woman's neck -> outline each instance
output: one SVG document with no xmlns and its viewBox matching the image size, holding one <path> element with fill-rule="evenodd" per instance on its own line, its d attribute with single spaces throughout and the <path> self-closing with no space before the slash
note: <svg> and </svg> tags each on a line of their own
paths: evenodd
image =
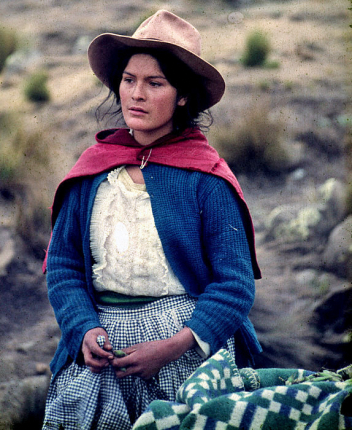
<svg viewBox="0 0 352 430">
<path fill-rule="evenodd" d="M 127 167 L 126 165 L 126 169 L 133 182 L 137 184 L 143 184 L 145 183 L 143 175 L 141 170 L 139 166 L 133 165 L 128 165 Z"/>
<path fill-rule="evenodd" d="M 173 129 L 161 129 L 159 130 L 155 130 L 152 132 L 145 131 L 131 130 L 130 131 L 131 134 L 138 143 L 143 146 L 146 146 L 167 135 L 171 133 Z"/>
</svg>

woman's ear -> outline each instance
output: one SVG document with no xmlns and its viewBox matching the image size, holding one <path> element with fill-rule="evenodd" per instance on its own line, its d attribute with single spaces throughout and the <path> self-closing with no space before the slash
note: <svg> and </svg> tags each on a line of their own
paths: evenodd
<svg viewBox="0 0 352 430">
<path fill-rule="evenodd" d="M 187 102 L 187 97 L 180 97 L 177 102 L 177 106 L 185 106 Z"/>
</svg>

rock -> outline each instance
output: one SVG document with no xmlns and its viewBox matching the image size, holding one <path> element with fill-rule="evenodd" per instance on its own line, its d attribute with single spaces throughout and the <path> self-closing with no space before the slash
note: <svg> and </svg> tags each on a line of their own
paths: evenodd
<svg viewBox="0 0 352 430">
<path fill-rule="evenodd" d="M 296 280 L 298 284 L 303 286 L 315 284 L 318 276 L 318 272 L 316 270 L 312 269 L 307 269 L 298 273 L 296 276 Z"/>
<path fill-rule="evenodd" d="M 296 215 L 296 211 L 289 205 L 281 205 L 272 210 L 269 214 L 265 223 L 266 232 L 265 237 L 268 240 L 274 240 L 280 237 L 281 226 L 289 223 Z"/>
<path fill-rule="evenodd" d="M 334 227 L 344 219 L 346 210 L 346 186 L 339 180 L 332 178 L 324 183 L 319 189 L 319 196 L 320 202 L 318 207 L 321 217 L 320 223 L 317 226 L 316 233 L 325 235 L 331 232 Z"/>
<path fill-rule="evenodd" d="M 50 380 L 48 376 L 36 376 L 18 380 L 13 380 L 10 382 L 0 384 L 0 408 L 1 412 L 0 419 L 0 430 L 11 430 L 17 428 L 39 428 L 41 422 L 42 422 L 47 392 Z"/>
<path fill-rule="evenodd" d="M 11 55 L 7 58 L 3 75 L 2 80 L 4 86 L 10 86 L 18 83 L 24 73 L 29 72 L 42 67 L 42 58 L 40 53 L 38 50 L 30 49 L 25 50 L 20 50 L 16 51 Z"/>
<path fill-rule="evenodd" d="M 17 351 L 23 354 L 29 354 L 32 349 L 36 346 L 37 342 L 38 341 L 33 340 L 29 340 L 28 342 L 23 343 L 17 347 Z"/>
<path fill-rule="evenodd" d="M 6 269 L 9 263 L 11 262 L 15 255 L 15 242 L 9 229 L 5 228 L 1 228 L 0 231 L 0 277 L 6 274 Z"/>
<path fill-rule="evenodd" d="M 319 236 L 322 240 L 326 239 L 331 230 L 342 220 L 345 214 L 345 186 L 338 180 L 331 178 L 324 183 L 318 190 L 318 202 L 296 211 L 289 206 L 280 206 L 276 208 L 269 214 L 266 226 L 267 231 L 266 236 L 266 240 L 279 240 L 285 242 L 299 242 L 306 241 L 315 236 Z"/>
<path fill-rule="evenodd" d="M 352 261 L 352 214 L 345 220 L 334 228 L 329 237 L 328 242 L 323 255 L 324 267 L 329 270 L 344 278 L 352 275 L 352 271 L 351 267 Z"/>
<path fill-rule="evenodd" d="M 296 282 L 303 287 L 307 289 L 309 288 L 314 294 L 319 295 L 323 294 L 328 291 L 330 284 L 329 279 L 327 274 L 313 269 L 307 269 L 300 272 L 296 274 Z"/>
<path fill-rule="evenodd" d="M 298 168 L 292 172 L 287 178 L 293 182 L 295 182 L 300 181 L 306 177 L 307 173 L 305 169 L 301 168 Z"/>
<path fill-rule="evenodd" d="M 352 321 L 352 286 L 347 282 L 336 287 L 323 297 L 317 302 L 313 311 L 313 315 L 315 315 L 315 324 L 320 333 L 319 340 L 320 345 L 328 349 L 329 351 L 337 353 L 343 356 L 345 363 L 351 362 L 352 358 L 352 345 L 350 333 L 350 329 Z"/>
<path fill-rule="evenodd" d="M 76 41 L 73 47 L 73 54 L 81 54 L 86 55 L 89 45 L 91 41 L 91 37 L 86 35 L 84 36 L 80 36 Z"/>
<path fill-rule="evenodd" d="M 39 375 L 49 375 L 50 373 L 50 368 L 48 364 L 39 362 L 35 365 L 36 374 Z"/>
<path fill-rule="evenodd" d="M 266 235 L 266 240 L 279 240 L 283 242 L 300 242 L 308 239 L 313 229 L 320 221 L 320 215 L 319 210 L 315 207 L 309 207 L 301 209 L 298 213 L 289 206 L 279 206 L 272 211 L 269 215 L 266 225 L 267 230 Z"/>
</svg>

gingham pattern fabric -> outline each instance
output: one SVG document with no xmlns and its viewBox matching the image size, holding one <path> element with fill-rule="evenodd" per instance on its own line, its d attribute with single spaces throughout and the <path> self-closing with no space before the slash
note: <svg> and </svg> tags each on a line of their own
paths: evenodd
<svg viewBox="0 0 352 430">
<path fill-rule="evenodd" d="M 176 361 L 162 368 L 157 377 L 149 381 L 145 381 L 137 377 L 128 377 L 118 380 L 115 375 L 113 370 L 110 366 L 98 374 L 94 374 L 85 366 L 73 363 L 65 367 L 51 383 L 48 394 L 43 429 L 68 430 L 130 430 L 133 424 L 151 402 L 157 399 L 174 401 L 179 388 L 185 381 L 204 361 L 195 351 L 191 350 Z M 167 338 L 175 334 L 183 328 L 185 321 L 189 319 L 195 306 L 196 300 L 187 295 L 169 296 L 135 309 L 99 306 L 99 318 L 108 335 L 114 349 L 121 349 L 137 343 Z M 230 340 L 227 347 L 234 357 L 234 341 Z"/>
<path fill-rule="evenodd" d="M 341 407 L 345 410 L 352 405 L 345 407 L 352 393 L 352 380 L 344 382 L 307 382 L 286 386 L 285 381 L 292 370 L 282 369 L 245 369 L 238 371 L 232 359 L 225 350 L 220 350 L 217 354 L 206 361 L 181 387 L 177 395 L 177 402 L 153 401 L 147 410 L 135 423 L 133 430 L 239 430 L 301 430 L 305 429 L 326 430 L 346 430 L 352 428 L 352 418 L 342 414 Z M 264 387 L 260 377 L 267 381 L 280 380 L 280 370 L 282 375 L 282 385 Z M 296 369 L 297 376 L 303 376 L 312 373 Z M 251 386 L 254 391 L 245 391 Z M 261 388 L 255 388 L 259 381 Z"/>
</svg>

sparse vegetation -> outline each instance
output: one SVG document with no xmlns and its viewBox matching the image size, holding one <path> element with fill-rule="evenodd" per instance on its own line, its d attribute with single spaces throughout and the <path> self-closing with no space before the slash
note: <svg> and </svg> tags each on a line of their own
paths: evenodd
<svg viewBox="0 0 352 430">
<path fill-rule="evenodd" d="M 17 210 L 17 217 L 15 225 L 17 231 L 34 251 L 42 251 L 44 245 L 40 241 L 40 231 L 48 231 L 50 227 L 50 217 L 47 209 L 50 205 L 50 198 L 46 183 L 41 186 L 43 178 L 51 175 L 50 166 L 50 159 L 48 146 L 42 134 L 37 130 L 32 130 L 10 114 L 0 114 L 0 193 L 15 202 Z"/>
<path fill-rule="evenodd" d="M 0 25 L 0 73 L 1 73 L 5 65 L 6 60 L 17 48 L 18 44 L 18 40 L 17 36 L 15 32 L 7 28 Z"/>
<path fill-rule="evenodd" d="M 278 69 L 280 67 L 280 63 L 279 62 L 275 60 L 270 60 L 272 61 L 267 60 L 264 64 L 264 67 L 267 69 L 273 69 L 271 70 Z"/>
<path fill-rule="evenodd" d="M 37 71 L 29 76 L 25 84 L 24 91 L 26 99 L 32 102 L 40 103 L 50 101 L 50 94 L 49 90 L 47 86 L 48 76 L 45 71 Z"/>
<path fill-rule="evenodd" d="M 258 83 L 258 87 L 259 87 L 261 91 L 269 91 L 271 86 L 271 83 L 267 80 L 263 80 Z"/>
<path fill-rule="evenodd" d="M 49 161 L 49 155 L 47 147 L 40 132 L 35 130 L 31 132 L 25 127 L 20 125 L 20 120 L 15 118 L 14 114 L 5 113 L 7 114 L 0 114 L 0 126 L 1 132 L 0 136 L 1 144 L 0 149 L 1 153 L 0 164 L 0 187 L 7 186 L 16 182 L 27 181 L 27 173 L 33 174 L 38 173 L 38 166 L 46 166 Z"/>
<path fill-rule="evenodd" d="M 268 56 L 270 52 L 270 43 L 268 38 L 263 32 L 256 30 L 248 35 L 246 43 L 245 51 L 241 61 L 245 67 L 251 67 L 264 66 L 267 61 Z"/>
<path fill-rule="evenodd" d="M 219 152 L 234 169 L 236 173 L 245 173 L 252 174 L 256 172 L 263 172 L 269 174 L 277 174 L 285 171 L 290 163 L 289 157 L 287 152 L 283 145 L 281 133 L 282 125 L 277 122 L 271 121 L 269 117 L 269 108 L 260 103 L 254 106 L 251 111 L 240 123 L 235 122 L 228 127 L 224 126 L 217 130 L 212 139 Z"/>
</svg>

